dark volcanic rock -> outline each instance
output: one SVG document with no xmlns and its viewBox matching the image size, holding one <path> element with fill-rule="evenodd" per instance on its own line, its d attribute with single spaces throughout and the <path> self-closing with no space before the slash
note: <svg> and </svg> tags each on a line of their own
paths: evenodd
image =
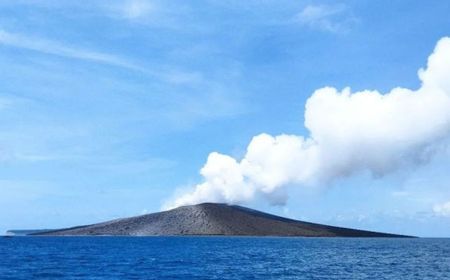
<svg viewBox="0 0 450 280">
<path fill-rule="evenodd" d="M 305 222 L 285 218 L 238 206 L 232 206 L 224 204 L 205 203 L 197 205 L 180 207 L 172 210 L 129 218 L 119 219 L 102 223 L 52 231 L 36 235 L 68 236 L 73 235 L 110 235 L 133 236 L 202 235 L 252 236 L 295 236 L 318 237 L 406 237 L 406 236 L 350 229 Z"/>
</svg>

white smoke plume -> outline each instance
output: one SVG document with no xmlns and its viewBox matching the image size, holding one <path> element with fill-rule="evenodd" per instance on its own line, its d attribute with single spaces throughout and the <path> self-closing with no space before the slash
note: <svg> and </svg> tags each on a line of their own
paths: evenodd
<svg viewBox="0 0 450 280">
<path fill-rule="evenodd" d="M 450 38 L 441 38 L 428 60 L 427 68 L 419 70 L 418 74 L 421 81 L 420 89 L 414 90 L 398 87 L 385 94 L 369 90 L 352 93 L 349 87 L 339 91 L 331 86 L 316 90 L 307 101 L 305 111 L 305 127 L 311 132 L 308 137 L 293 135 L 283 135 L 273 136 L 266 134 L 257 135 L 251 141 L 243 158 L 238 160 L 230 156 L 214 152 L 210 154 L 205 165 L 200 172 L 204 178 L 204 182 L 194 187 L 192 191 L 175 198 L 164 206 L 165 209 L 203 202 L 219 202 L 238 203 L 252 200 L 256 195 L 263 194 L 269 197 L 287 185 L 295 185 L 302 186 L 329 182 L 336 178 L 347 176 L 363 171 L 368 171 L 375 175 L 380 176 L 406 166 L 419 164 L 427 161 L 438 145 L 450 135 Z"/>
</svg>

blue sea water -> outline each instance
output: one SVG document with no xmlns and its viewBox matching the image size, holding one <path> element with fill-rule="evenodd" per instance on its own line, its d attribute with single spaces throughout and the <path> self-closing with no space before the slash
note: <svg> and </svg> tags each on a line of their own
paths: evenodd
<svg viewBox="0 0 450 280">
<path fill-rule="evenodd" d="M 450 279 L 450 239 L 421 239 L 315 238 L 189 237 L 15 237 L 13 238 L 0 238 L 0 279 L 188 279 Z"/>
</svg>

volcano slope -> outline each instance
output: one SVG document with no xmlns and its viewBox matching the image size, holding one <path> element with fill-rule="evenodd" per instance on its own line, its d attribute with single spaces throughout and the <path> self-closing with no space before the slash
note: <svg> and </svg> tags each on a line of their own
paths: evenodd
<svg viewBox="0 0 450 280">
<path fill-rule="evenodd" d="M 407 236 L 337 227 L 295 220 L 269 214 L 241 206 L 211 203 L 203 203 L 198 205 L 184 206 L 167 211 L 127 218 L 113 220 L 101 223 L 37 233 L 32 235 L 61 236 L 193 236 L 197 235 L 212 236 L 292 236 L 315 237 L 410 237 Z"/>
</svg>

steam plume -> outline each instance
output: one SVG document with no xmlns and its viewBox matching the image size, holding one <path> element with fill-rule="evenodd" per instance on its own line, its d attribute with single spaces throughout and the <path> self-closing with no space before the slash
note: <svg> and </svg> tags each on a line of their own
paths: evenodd
<svg viewBox="0 0 450 280">
<path fill-rule="evenodd" d="M 331 86 L 316 90 L 307 101 L 305 108 L 305 126 L 310 132 L 309 136 L 285 135 L 272 136 L 264 133 L 253 137 L 243 158 L 239 160 L 229 156 L 215 152 L 211 153 L 200 172 L 205 180 L 190 191 L 167 203 L 164 208 L 169 208 L 208 201 L 236 203 L 252 200 L 257 194 L 265 194 L 268 198 L 287 185 L 303 186 L 312 184 L 325 183 L 337 178 L 351 175 L 363 171 L 368 171 L 375 175 L 380 176 L 407 166 L 424 163 L 432 156 L 437 146 L 450 135 L 450 38 L 441 38 L 428 60 L 427 68 L 419 70 L 418 74 L 421 81 L 420 89 L 414 90 L 398 87 L 385 94 L 368 90 L 352 93 L 349 87 L 339 91 Z"/>
</svg>

